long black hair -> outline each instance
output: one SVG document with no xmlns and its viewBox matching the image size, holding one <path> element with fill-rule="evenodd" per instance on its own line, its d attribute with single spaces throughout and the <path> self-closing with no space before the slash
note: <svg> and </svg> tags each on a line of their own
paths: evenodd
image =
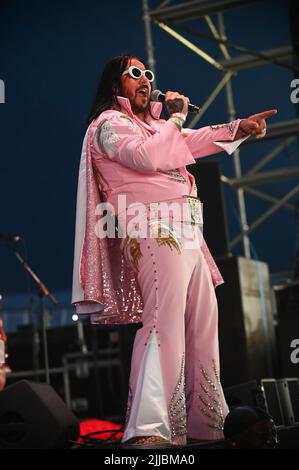
<svg viewBox="0 0 299 470">
<path fill-rule="evenodd" d="M 145 63 L 142 59 L 135 55 L 123 54 L 114 58 L 106 64 L 103 71 L 99 82 L 94 100 L 89 113 L 87 122 L 89 124 L 103 112 L 106 110 L 111 108 L 115 94 L 117 93 L 114 91 L 121 88 L 121 77 L 131 59 L 137 59 L 145 65 Z"/>
</svg>

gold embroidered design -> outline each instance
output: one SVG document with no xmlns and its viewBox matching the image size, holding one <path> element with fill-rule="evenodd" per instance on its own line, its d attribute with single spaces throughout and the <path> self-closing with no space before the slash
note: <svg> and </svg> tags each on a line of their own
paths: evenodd
<svg viewBox="0 0 299 470">
<path fill-rule="evenodd" d="M 128 258 L 132 264 L 136 271 L 140 270 L 139 269 L 139 262 L 142 256 L 141 248 L 140 247 L 140 243 L 137 238 L 130 238 L 128 242 L 127 241 L 126 249 Z"/>
<path fill-rule="evenodd" d="M 200 383 L 201 393 L 198 393 L 198 398 L 201 403 L 200 408 L 201 412 L 207 417 L 209 418 L 210 422 L 206 423 L 206 425 L 212 428 L 223 431 L 224 417 L 222 407 L 221 396 L 219 388 L 220 384 L 219 374 L 217 370 L 215 360 L 213 360 L 213 370 L 216 378 L 217 386 L 213 381 L 205 369 L 201 365 L 201 371 L 203 379 Z"/>
<path fill-rule="evenodd" d="M 172 247 L 174 247 L 180 255 L 181 251 L 180 243 L 174 232 L 167 226 L 160 223 L 154 222 L 150 224 L 151 233 L 151 237 L 155 238 L 158 245 L 159 246 L 169 246 L 172 251 Z"/>
<path fill-rule="evenodd" d="M 185 391 L 185 379 L 184 375 L 185 361 L 185 355 L 183 354 L 180 371 L 179 378 L 174 391 L 172 395 L 168 411 L 172 438 L 179 436 L 185 436 L 187 431 L 186 428 L 186 414 Z"/>
</svg>

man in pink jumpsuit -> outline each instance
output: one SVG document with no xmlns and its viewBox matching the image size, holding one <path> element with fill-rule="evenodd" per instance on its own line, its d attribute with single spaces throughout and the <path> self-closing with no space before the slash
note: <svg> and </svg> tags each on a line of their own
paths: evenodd
<svg viewBox="0 0 299 470">
<path fill-rule="evenodd" d="M 79 178 L 73 292 L 73 302 L 77 307 L 77 313 L 91 313 L 93 323 L 132 323 L 142 320 L 142 326 L 136 334 L 132 358 L 127 416 L 122 442 L 138 444 L 165 442 L 184 446 L 187 437 L 200 440 L 223 439 L 223 422 L 228 411 L 219 379 L 218 322 L 217 303 L 214 288 L 223 281 L 203 239 L 201 229 L 201 210 L 193 177 L 186 169 L 186 165 L 195 164 L 195 159 L 224 150 L 231 154 L 250 133 L 262 138 L 266 132 L 265 118 L 277 112 L 272 110 L 226 124 L 205 127 L 197 130 L 184 129 L 183 125 L 188 111 L 189 98 L 174 92 L 166 92 L 166 105 L 171 117 L 166 121 L 159 118 L 163 104 L 150 101 L 152 72 L 146 69 L 143 62 L 135 56 L 121 56 L 106 64 L 90 116 L 90 125 L 84 141 Z M 111 252 L 114 248 L 102 236 L 103 220 L 107 222 L 98 202 L 105 202 L 117 218 L 118 228 L 120 255 L 112 261 Z M 161 202 L 179 210 L 170 210 L 167 217 L 158 210 Z M 120 280 L 119 289 L 112 280 L 117 270 Z M 132 204 L 143 209 L 136 219 Z M 124 280 L 126 275 L 129 280 L 125 287 Z M 149 230 L 142 233 L 141 226 Z M 115 259 L 121 260 L 117 266 Z"/>
</svg>

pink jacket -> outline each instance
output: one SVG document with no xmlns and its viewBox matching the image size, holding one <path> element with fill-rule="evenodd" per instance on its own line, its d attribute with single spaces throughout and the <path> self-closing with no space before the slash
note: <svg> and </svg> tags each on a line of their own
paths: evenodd
<svg viewBox="0 0 299 470">
<path fill-rule="evenodd" d="M 95 211 L 97 204 L 103 199 L 112 204 L 117 215 L 120 211 L 117 204 L 119 195 L 126 195 L 127 204 L 159 202 L 177 198 L 183 195 L 197 196 L 194 178 L 186 169 L 186 165 L 195 163 L 195 159 L 219 152 L 224 149 L 231 154 L 245 138 L 234 141 L 240 120 L 215 126 L 209 126 L 196 130 L 183 129 L 181 133 L 171 120 L 166 121 L 159 118 L 162 107 L 162 103 L 151 103 L 151 116 L 149 112 L 144 123 L 133 114 L 128 98 L 118 97 L 119 109 L 111 109 L 104 112 L 92 122 L 87 131 L 83 145 L 80 168 L 77 201 L 76 231 L 72 302 L 76 305 L 77 313 L 91 314 L 93 323 L 131 323 L 141 321 L 142 301 L 135 273 L 125 262 L 121 252 L 119 239 L 111 240 L 97 238 L 95 234 L 97 219 Z M 224 281 L 205 243 L 201 247 L 208 263 L 215 287 Z"/>
</svg>

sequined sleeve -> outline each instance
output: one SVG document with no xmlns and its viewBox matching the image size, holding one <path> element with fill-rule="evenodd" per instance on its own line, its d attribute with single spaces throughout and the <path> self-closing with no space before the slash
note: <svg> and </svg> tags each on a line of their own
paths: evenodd
<svg viewBox="0 0 299 470">
<path fill-rule="evenodd" d="M 114 130 L 114 129 L 109 120 L 105 120 L 98 129 L 96 133 L 97 144 L 98 146 L 106 155 L 111 156 L 115 152 L 116 148 L 115 144 L 119 138 Z"/>
</svg>

